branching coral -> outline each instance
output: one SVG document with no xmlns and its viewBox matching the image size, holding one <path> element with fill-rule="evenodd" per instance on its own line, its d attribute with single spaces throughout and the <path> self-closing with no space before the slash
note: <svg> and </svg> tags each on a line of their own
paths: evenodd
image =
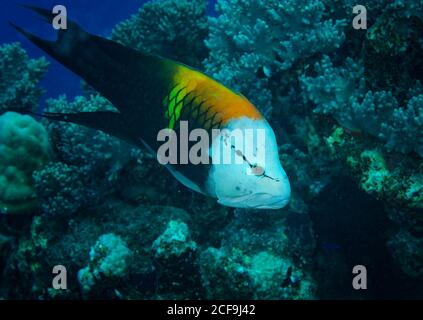
<svg viewBox="0 0 423 320">
<path fill-rule="evenodd" d="M 12 112 L 7 112 L 0 117 L 0 213 L 12 213 L 30 212 L 37 208 L 38 202 L 32 179 L 32 173 L 46 163 L 50 156 L 50 150 L 47 132 L 43 126 L 31 117 L 26 115 L 22 115 Z"/>
<path fill-rule="evenodd" d="M 199 67 L 202 61 L 207 55 L 207 49 L 203 43 L 208 31 L 208 26 L 206 14 L 207 1 L 203 0 L 158 0 L 147 3 L 141 7 L 138 13 L 129 19 L 118 24 L 114 30 L 111 38 L 128 46 L 150 53 L 161 55 L 167 58 L 171 58 L 195 67 Z"/>
<path fill-rule="evenodd" d="M 355 63 L 352 59 L 348 58 L 345 62 L 344 66 L 340 67 L 335 67 L 328 55 L 324 55 L 322 59 L 314 64 L 314 70 L 316 76 L 308 76 L 305 74 L 301 75 L 299 79 L 305 98 L 311 101 L 315 104 L 313 112 L 333 115 L 341 124 L 353 129 L 353 120 L 346 110 L 351 102 L 352 98 L 363 93 L 365 86 L 363 77 L 364 71 L 363 67 L 359 64 Z"/>
<path fill-rule="evenodd" d="M 43 92 L 38 86 L 38 83 L 46 71 L 48 66 L 48 62 L 45 58 L 35 59 L 29 59 L 25 51 L 17 42 L 13 44 L 5 44 L 0 47 L 0 113 L 9 110 L 33 110 L 37 107 L 39 98 Z"/>
<path fill-rule="evenodd" d="M 299 1 L 265 1 L 261 0 L 243 1 L 239 0 L 233 1 L 220 0 L 217 5 L 218 17 L 210 19 L 210 35 L 206 42 L 210 50 L 210 56 L 205 63 L 206 69 L 212 76 L 246 95 L 264 111 L 268 111 L 271 106 L 272 97 L 268 85 L 269 79 L 274 74 L 288 69 L 298 60 L 309 57 L 318 52 L 330 52 L 339 47 L 344 40 L 342 28 L 344 21 L 323 20 L 324 4 L 320 1 L 303 0 Z"/>
<path fill-rule="evenodd" d="M 392 121 L 382 123 L 381 128 L 381 138 L 387 141 L 386 147 L 390 149 L 398 150 L 404 153 L 414 151 L 423 157 L 423 94 L 419 94 L 418 96 L 413 97 L 408 101 L 406 106 L 402 108 L 400 107 L 395 108 L 392 113 Z"/>
<path fill-rule="evenodd" d="M 418 81 L 412 91 L 416 96 L 411 97 L 407 102 L 405 107 L 401 107 L 391 92 L 382 91 L 374 92 L 365 90 L 364 69 L 350 59 L 347 59 L 345 65 L 340 67 L 335 67 L 328 56 L 324 56 L 321 61 L 315 64 L 316 77 L 301 75 L 300 80 L 306 98 L 314 103 L 314 112 L 332 116 L 343 126 L 353 131 L 361 131 L 381 139 L 389 150 L 396 150 L 404 153 L 415 152 L 423 156 L 423 133 L 421 129 L 423 125 L 423 99 L 421 93 L 421 86 Z"/>
<path fill-rule="evenodd" d="M 348 174 L 355 178 L 361 188 L 381 201 L 385 206 L 389 217 L 399 228 L 398 235 L 391 239 L 389 246 L 402 269 L 414 278 L 420 273 L 422 253 L 414 248 L 421 242 L 417 232 L 411 237 L 406 237 L 412 230 L 421 229 L 421 214 L 423 199 L 423 168 L 420 161 L 423 156 L 423 118 L 421 74 L 423 67 L 421 37 L 423 26 L 422 13 L 423 7 L 421 1 L 399 1 L 390 2 L 376 1 L 366 1 L 359 3 L 367 6 L 369 21 L 369 29 L 360 36 L 360 32 L 351 32 L 342 53 L 325 56 L 311 68 L 302 73 L 299 78 L 308 110 L 313 111 L 317 116 L 312 119 L 321 120 L 321 115 L 332 117 L 342 128 L 335 125 L 328 136 L 329 128 L 321 123 L 316 125 L 320 134 L 327 136 L 324 141 L 329 149 L 329 156 L 347 165 Z M 345 0 L 345 13 L 352 9 L 351 1 Z M 340 9 L 340 5 L 334 4 L 334 8 Z M 409 245 L 405 245 L 408 240 L 413 241 Z M 355 59 L 344 58 L 349 55 Z M 346 17 L 342 13 L 338 17 Z"/>
</svg>

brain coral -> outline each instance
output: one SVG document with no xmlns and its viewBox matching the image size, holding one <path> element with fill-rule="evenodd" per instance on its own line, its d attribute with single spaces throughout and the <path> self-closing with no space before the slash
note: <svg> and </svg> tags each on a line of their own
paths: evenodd
<svg viewBox="0 0 423 320">
<path fill-rule="evenodd" d="M 32 180 L 32 175 L 33 171 L 40 167 L 48 161 L 49 157 L 49 149 L 48 134 L 42 125 L 29 116 L 11 112 L 7 112 L 0 117 L 0 213 L 23 213 L 35 209 L 37 205 L 37 201 Z"/>
</svg>

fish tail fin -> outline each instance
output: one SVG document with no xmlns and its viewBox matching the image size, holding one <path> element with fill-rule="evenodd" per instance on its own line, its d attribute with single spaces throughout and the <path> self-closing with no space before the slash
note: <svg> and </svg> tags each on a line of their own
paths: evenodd
<svg viewBox="0 0 423 320">
<path fill-rule="evenodd" d="M 67 56 L 71 55 L 73 50 L 77 47 L 78 42 L 89 37 L 89 34 L 87 33 L 74 22 L 70 20 L 67 24 L 67 29 L 59 29 L 58 36 L 56 41 L 51 41 L 43 39 L 29 32 L 9 21 L 9 24 L 17 31 L 41 49 L 61 62 L 65 62 Z M 49 24 L 53 22 L 55 15 L 47 9 L 32 5 L 22 4 L 20 6 L 33 11 L 43 18 L 43 20 Z"/>
<path fill-rule="evenodd" d="M 20 3 L 18 5 L 22 7 L 33 11 L 37 13 L 48 22 L 52 22 L 55 16 L 52 12 L 44 8 L 30 4 Z"/>
<path fill-rule="evenodd" d="M 76 23 L 68 19 L 66 29 L 59 29 L 57 39 L 53 41 L 43 39 L 10 22 L 11 26 L 33 43 L 83 79 L 91 86 L 105 97 L 119 109 L 124 109 L 129 97 L 138 97 L 140 89 L 139 84 L 143 82 L 146 73 L 159 63 L 158 58 L 144 54 L 115 42 L 86 32 Z M 49 10 L 30 5 L 24 5 L 24 7 L 33 11 L 42 17 L 45 21 L 50 23 L 55 16 Z"/>
</svg>

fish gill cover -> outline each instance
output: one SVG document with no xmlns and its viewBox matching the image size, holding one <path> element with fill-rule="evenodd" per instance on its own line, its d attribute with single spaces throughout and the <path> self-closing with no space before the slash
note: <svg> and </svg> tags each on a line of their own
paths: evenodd
<svg viewBox="0 0 423 320">
<path fill-rule="evenodd" d="M 169 174 L 145 148 L 137 148 L 105 133 L 73 124 L 49 121 L 25 114 L 39 110 L 40 97 L 46 89 L 39 82 L 49 67 L 46 58 L 29 57 L 20 43 L 1 43 L 0 51 L 0 299 L 224 299 L 423 298 L 423 38 L 423 0 L 364 0 L 359 3 L 367 8 L 367 29 L 353 29 L 355 0 L 217 0 L 215 14 L 209 15 L 208 3 L 204 0 L 156 0 L 144 4 L 132 16 L 113 27 L 109 38 L 131 48 L 178 61 L 202 71 L 250 99 L 271 123 L 277 137 L 279 157 L 291 182 L 291 199 L 287 207 L 273 211 L 228 208 L 183 186 Z M 56 113 L 113 111 L 115 106 L 84 82 L 82 95 L 69 100 L 65 95 L 48 99 L 45 112 Z M 369 284 L 367 290 L 353 290 L 352 271 L 357 264 L 367 267 Z M 67 291 L 52 288 L 52 268 L 57 265 L 66 266 Z M 71 18 L 73 5 L 68 5 L 68 13 Z"/>
</svg>

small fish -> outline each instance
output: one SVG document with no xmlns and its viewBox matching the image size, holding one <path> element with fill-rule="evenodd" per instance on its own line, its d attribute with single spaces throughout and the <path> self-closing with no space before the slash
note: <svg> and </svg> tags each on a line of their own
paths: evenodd
<svg viewBox="0 0 423 320">
<path fill-rule="evenodd" d="M 165 128 L 177 130 L 183 121 L 189 123 L 190 131 L 199 128 L 209 131 L 213 129 L 243 130 L 248 129 L 256 130 L 261 129 L 265 132 L 265 149 L 255 146 L 256 150 L 263 150 L 264 158 L 257 155 L 256 159 L 265 159 L 262 164 L 255 162 L 232 145 L 232 157 L 242 157 L 241 164 L 217 164 L 212 162 L 196 164 L 168 164 L 167 167 L 174 177 L 190 189 L 215 198 L 222 205 L 241 208 L 276 209 L 284 207 L 290 199 L 290 186 L 288 178 L 280 162 L 274 131 L 256 108 L 242 95 L 234 92 L 201 72 L 175 61 L 144 53 L 124 46 L 116 42 L 88 33 L 74 22 L 68 20 L 67 29 L 58 30 L 57 41 L 49 41 L 36 36 L 11 23 L 14 28 L 33 43 L 83 79 L 113 104 L 117 112 L 44 113 L 40 116 L 53 120 L 75 123 L 103 131 L 141 148 L 146 147 L 151 151 L 157 153 L 162 142 L 158 142 L 157 135 L 160 130 Z M 54 17 L 49 10 L 33 6 L 25 6 L 42 16 L 50 24 Z M 212 158 L 214 150 L 218 149 L 222 143 L 222 139 L 211 139 L 208 157 Z"/>
</svg>

